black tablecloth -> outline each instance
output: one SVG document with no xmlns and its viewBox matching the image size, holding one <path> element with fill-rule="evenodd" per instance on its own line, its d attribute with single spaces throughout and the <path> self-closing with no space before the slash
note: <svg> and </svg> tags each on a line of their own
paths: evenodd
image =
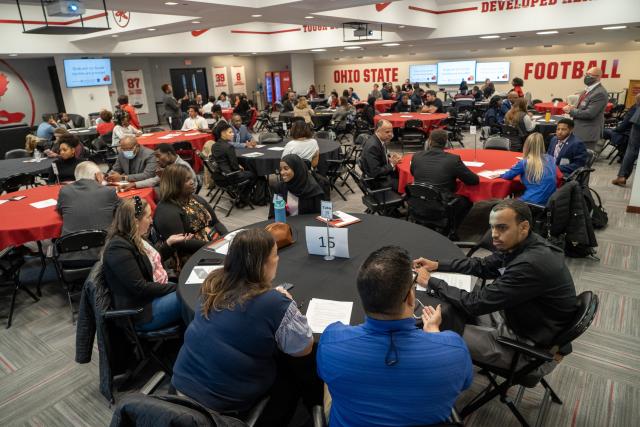
<svg viewBox="0 0 640 427">
<path fill-rule="evenodd" d="M 75 135 L 79 138 L 85 140 L 91 140 L 97 137 L 98 135 L 96 128 L 78 128 L 74 129 L 70 129 L 69 132 Z"/>
<path fill-rule="evenodd" d="M 262 148 L 236 148 L 236 154 L 240 163 L 248 170 L 251 170 L 259 176 L 266 176 L 274 173 L 279 167 L 280 160 L 282 156 L 282 151 L 269 150 L 269 148 L 278 147 L 285 147 L 286 141 L 278 144 L 269 144 Z M 318 172 L 324 175 L 326 173 L 327 165 L 326 160 L 337 158 L 339 154 L 340 144 L 335 141 L 327 139 L 317 139 L 320 152 L 320 157 L 318 167 Z M 243 157 L 243 155 L 252 152 L 261 152 L 265 155 L 258 157 Z"/>
<path fill-rule="evenodd" d="M 17 159 L 0 160 L 0 181 L 18 173 L 37 174 L 47 172 L 51 166 L 53 160 L 48 158 L 44 159 L 39 162 L 25 162 L 26 160 L 30 160 L 30 158 L 21 158 Z"/>
<path fill-rule="evenodd" d="M 443 236 L 425 227 L 397 219 L 364 214 L 353 214 L 363 221 L 349 226 L 349 251 L 351 258 L 347 259 L 337 258 L 332 261 L 325 261 L 322 256 L 308 255 L 305 238 L 305 225 L 322 226 L 321 222 L 315 220 L 315 215 L 306 215 L 287 218 L 287 222 L 292 226 L 296 243 L 279 251 L 279 263 L 277 275 L 273 283 L 277 285 L 284 282 L 293 283 L 294 287 L 290 292 L 301 307 L 301 311 L 305 314 L 311 298 L 317 298 L 344 301 L 354 301 L 351 319 L 351 325 L 362 323 L 364 319 L 364 312 L 357 292 L 356 279 L 358 269 L 372 251 L 386 245 L 398 245 L 408 250 L 412 259 L 422 256 L 432 259 L 459 258 L 465 256 L 459 248 Z M 200 285 L 189 285 L 185 283 L 192 269 L 201 259 L 223 258 L 223 256 L 206 249 L 201 249 L 191 257 L 184 267 L 179 279 L 178 294 L 182 301 L 187 315 L 191 318 L 198 304 Z M 243 228 L 263 227 L 271 222 L 266 220 Z M 421 301 L 429 303 L 428 299 L 420 296 Z"/>
<path fill-rule="evenodd" d="M 309 105 L 310 104 L 312 108 L 316 108 L 317 106 L 324 105 L 328 105 L 328 99 L 326 98 L 320 98 L 316 99 L 313 99 L 309 101 Z"/>
</svg>

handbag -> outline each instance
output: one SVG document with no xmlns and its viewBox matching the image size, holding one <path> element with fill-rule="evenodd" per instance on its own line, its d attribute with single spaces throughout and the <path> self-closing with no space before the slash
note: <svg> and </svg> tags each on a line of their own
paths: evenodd
<svg viewBox="0 0 640 427">
<path fill-rule="evenodd" d="M 269 224 L 265 228 L 269 233 L 273 236 L 279 250 L 294 243 L 293 234 L 290 225 L 284 223 L 277 222 Z"/>
</svg>

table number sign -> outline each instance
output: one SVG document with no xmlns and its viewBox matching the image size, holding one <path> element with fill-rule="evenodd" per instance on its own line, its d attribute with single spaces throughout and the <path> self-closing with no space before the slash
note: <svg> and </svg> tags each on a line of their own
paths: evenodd
<svg viewBox="0 0 640 427">
<path fill-rule="evenodd" d="M 348 228 L 328 228 L 322 227 L 306 226 L 305 229 L 307 248 L 309 254 L 316 255 L 326 256 L 329 248 L 331 254 L 336 257 L 345 258 L 349 258 L 348 232 Z"/>
</svg>

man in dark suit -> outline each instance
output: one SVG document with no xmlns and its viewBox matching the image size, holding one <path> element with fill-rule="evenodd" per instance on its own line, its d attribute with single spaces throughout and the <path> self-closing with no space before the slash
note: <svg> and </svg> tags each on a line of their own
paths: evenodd
<svg viewBox="0 0 640 427">
<path fill-rule="evenodd" d="M 556 134 L 551 140 L 547 154 L 553 156 L 558 167 L 565 176 L 570 174 L 580 167 L 585 166 L 588 156 L 584 143 L 573 133 L 574 125 L 573 119 L 564 118 L 559 120 L 556 130 Z"/>
<path fill-rule="evenodd" d="M 154 155 L 154 151 L 139 145 L 134 135 L 126 135 L 120 142 L 120 150 L 111 172 L 106 179 L 110 182 L 119 182 L 123 181 L 134 182 L 145 180 L 154 177 L 156 174 L 157 163 Z"/>
<path fill-rule="evenodd" d="M 255 174 L 251 171 L 246 170 L 239 164 L 233 144 L 234 133 L 232 127 L 227 123 L 220 123 L 216 128 L 215 138 L 216 142 L 213 146 L 212 151 L 211 158 L 215 163 L 216 168 L 213 175 L 215 181 L 222 185 L 237 183 L 247 181 L 249 182 L 240 189 L 240 201 L 237 207 L 243 207 L 250 201 L 249 199 L 256 180 Z M 236 172 L 231 178 L 227 178 L 223 175 L 228 174 Z"/>
<path fill-rule="evenodd" d="M 58 195 L 57 210 L 63 218 L 62 236 L 84 230 L 107 230 L 111 224 L 115 210 L 120 203 L 120 199 L 117 195 L 114 187 L 100 185 L 104 178 L 100 169 L 94 162 L 86 161 L 78 164 L 74 173 L 76 181 L 62 187 Z M 61 259 L 68 265 L 72 260 L 79 267 L 83 266 L 76 263 L 79 259 L 86 260 L 89 265 L 99 258 L 100 248 L 94 248 L 80 253 L 62 254 Z"/>
<path fill-rule="evenodd" d="M 289 91 L 286 96 L 282 103 L 283 107 L 282 113 L 283 112 L 292 112 L 294 109 L 295 104 L 296 106 L 296 96 L 295 92 L 291 91 Z"/>
<path fill-rule="evenodd" d="M 443 130 L 435 130 L 430 133 L 429 150 L 416 153 L 412 159 L 410 169 L 415 181 L 431 185 L 440 190 L 448 201 L 457 198 L 454 210 L 455 224 L 459 225 L 470 210 L 473 205 L 471 201 L 463 196 L 459 196 L 455 194 L 458 179 L 468 185 L 477 185 L 480 177 L 466 167 L 459 156 L 444 151 L 448 138 L 447 132 Z"/>
<path fill-rule="evenodd" d="M 391 187 L 394 191 L 398 191 L 398 175 L 395 168 L 401 159 L 401 156 L 397 153 L 388 154 L 386 146 L 393 139 L 393 126 L 388 120 L 379 120 L 376 125 L 375 132 L 364 144 L 361 156 L 364 174 L 369 178 L 375 178 L 375 184 L 372 185 L 373 188 L 382 188 Z"/>
<path fill-rule="evenodd" d="M 381 94 L 383 100 L 391 100 L 392 98 L 387 83 L 383 83 L 382 87 Z"/>
<path fill-rule="evenodd" d="M 575 121 L 575 134 L 587 147 L 599 154 L 603 147 L 601 141 L 604 125 L 604 115 L 608 100 L 608 93 L 601 83 L 602 70 L 596 66 L 587 71 L 584 77 L 584 82 L 586 89 L 580 94 L 578 102 L 576 106 L 568 105 L 564 107 L 564 111 L 570 115 Z"/>
</svg>

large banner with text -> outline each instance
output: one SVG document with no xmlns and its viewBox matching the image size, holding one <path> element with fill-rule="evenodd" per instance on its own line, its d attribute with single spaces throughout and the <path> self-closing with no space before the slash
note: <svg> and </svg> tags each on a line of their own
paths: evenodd
<svg viewBox="0 0 640 427">
<path fill-rule="evenodd" d="M 246 88 L 245 67 L 243 66 L 231 66 L 232 82 L 233 89 L 232 90 L 233 93 L 246 93 Z"/>
<path fill-rule="evenodd" d="M 129 104 L 134 106 L 141 105 L 141 107 L 136 107 L 137 113 L 141 114 L 145 114 L 149 112 L 148 107 L 147 97 L 142 70 L 123 70 L 122 75 L 124 91 L 127 95 L 129 99 Z"/>
<path fill-rule="evenodd" d="M 213 69 L 214 91 L 216 98 L 223 92 L 229 94 L 229 86 L 227 76 L 227 66 L 214 66 Z"/>
</svg>

